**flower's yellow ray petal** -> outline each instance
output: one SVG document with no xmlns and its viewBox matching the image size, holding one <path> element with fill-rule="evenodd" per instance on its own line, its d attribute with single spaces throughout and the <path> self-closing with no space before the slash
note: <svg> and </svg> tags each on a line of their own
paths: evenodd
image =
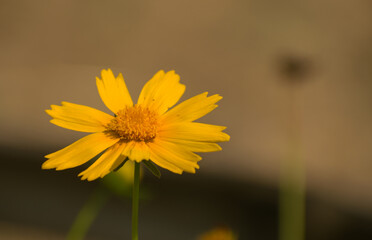
<svg viewBox="0 0 372 240">
<path fill-rule="evenodd" d="M 177 144 L 190 151 L 195 152 L 212 152 L 221 151 L 222 149 L 219 145 L 215 143 L 205 142 L 201 142 L 185 140 L 181 139 L 163 138 L 162 139 L 162 140 L 171 142 Z"/>
<path fill-rule="evenodd" d="M 183 94 L 185 90 L 185 85 L 179 83 L 180 77 L 174 71 L 170 71 L 166 73 L 162 70 L 153 76 L 153 78 L 146 83 L 142 90 L 138 99 L 138 104 L 147 107 L 156 111 L 160 114 L 162 114 L 165 112 L 175 104 L 176 104 Z"/>
<path fill-rule="evenodd" d="M 217 107 L 215 103 L 223 98 L 217 94 L 208 97 L 206 92 L 201 94 L 200 94 L 189 99 L 179 104 L 164 114 L 162 118 L 168 122 L 193 121 L 207 114 Z"/>
<path fill-rule="evenodd" d="M 105 130 L 105 125 L 114 117 L 110 115 L 96 109 L 87 106 L 66 102 L 62 102 L 62 106 L 55 105 L 51 105 L 51 109 L 46 110 L 47 114 L 54 118 L 50 122 L 58 126 L 69 129 L 77 131 L 86 132 L 100 132 Z"/>
<path fill-rule="evenodd" d="M 51 154 L 44 156 L 49 159 L 43 163 L 42 168 L 47 169 L 56 168 L 56 170 L 61 170 L 78 166 L 88 161 L 109 147 L 110 147 L 120 140 L 118 139 L 114 139 L 109 137 L 103 133 L 94 133 L 80 139 L 72 144 L 58 151 Z"/>
<path fill-rule="evenodd" d="M 166 169 L 170 171 L 178 174 L 182 174 L 183 170 L 167 160 L 167 159 L 162 156 L 157 154 L 154 150 L 150 148 L 151 156 L 151 161 L 152 161 L 159 166 Z"/>
<path fill-rule="evenodd" d="M 202 142 L 220 142 L 229 141 L 230 137 L 227 133 L 221 132 L 227 127 L 220 126 L 201 123 L 191 122 L 183 122 L 183 123 L 167 125 L 162 126 L 158 133 L 160 137 L 176 139 L 180 139 L 184 140 Z"/>
<path fill-rule="evenodd" d="M 83 126 L 81 124 L 70 122 L 65 121 L 57 119 L 51 119 L 50 122 L 60 127 L 61 127 L 72 130 L 83 132 L 99 132 L 104 130 L 104 127 Z"/>
<path fill-rule="evenodd" d="M 187 149 L 182 146 L 182 145 L 167 141 L 163 139 L 157 138 L 154 142 L 155 145 L 159 146 L 168 152 L 170 152 L 174 155 L 176 155 L 181 159 L 188 162 L 190 161 L 195 163 L 201 160 L 202 158 L 198 155 Z M 197 166 L 196 163 L 195 166 Z"/>
<path fill-rule="evenodd" d="M 127 106 L 133 106 L 133 103 L 121 73 L 116 78 L 110 68 L 107 70 L 101 70 L 101 80 L 97 76 L 96 81 L 97 87 L 102 100 L 105 104 L 112 112 L 116 114 L 119 110 L 124 108 Z"/>
<path fill-rule="evenodd" d="M 126 143 L 116 143 L 105 151 L 89 168 L 79 174 L 79 176 L 82 176 L 82 180 L 86 180 L 90 181 L 94 180 L 100 177 L 101 178 L 103 177 L 115 169 L 115 166 L 119 166 L 125 159 L 126 157 L 121 154 L 126 146 Z"/>
<path fill-rule="evenodd" d="M 122 154 L 126 156 L 131 160 L 133 161 L 140 162 L 143 160 L 150 160 L 150 151 L 146 143 L 141 141 L 140 142 L 132 141 L 130 142 L 129 142 L 127 147 L 124 150 Z"/>
<path fill-rule="evenodd" d="M 195 173 L 195 168 L 199 168 L 197 161 L 201 160 L 201 157 L 175 144 L 158 139 L 152 143 L 148 143 L 149 147 L 152 151 L 152 152 L 176 166 L 186 172 Z"/>
</svg>

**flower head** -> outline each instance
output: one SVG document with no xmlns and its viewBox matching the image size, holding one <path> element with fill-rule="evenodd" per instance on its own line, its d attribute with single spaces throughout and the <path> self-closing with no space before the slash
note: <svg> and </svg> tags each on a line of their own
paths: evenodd
<svg viewBox="0 0 372 240">
<path fill-rule="evenodd" d="M 204 235 L 199 236 L 198 240 L 235 240 L 239 239 L 237 237 L 231 229 L 224 227 L 218 227 L 216 228 L 211 230 L 206 233 L 202 234 Z"/>
<path fill-rule="evenodd" d="M 152 79 L 145 84 L 135 105 L 134 105 L 121 73 L 116 78 L 109 68 L 101 71 L 101 79 L 97 77 L 96 82 L 100 96 L 105 104 L 114 114 L 113 116 L 93 108 L 68 102 L 62 102 L 62 106 L 53 105 L 46 111 L 52 118 L 51 123 L 61 127 L 77 131 L 93 133 L 58 151 L 45 156 L 48 160 L 43 163 L 42 168 L 47 169 L 55 168 L 61 170 L 76 167 L 85 163 L 102 152 L 104 153 L 87 169 L 78 175 L 90 181 L 106 175 L 117 168 L 127 159 L 138 162 L 150 160 L 159 166 L 179 174 L 184 171 L 194 173 L 199 167 L 197 163 L 202 158 L 193 152 L 210 152 L 222 150 L 216 142 L 229 141 L 229 136 L 223 131 L 225 127 L 194 122 L 193 121 L 207 114 L 217 107 L 216 102 L 223 98 L 218 95 L 207 96 L 207 92 L 195 96 L 174 107 L 185 91 L 185 85 L 179 83 L 180 77 L 173 71 L 165 72 L 161 70 L 154 75 Z"/>
</svg>

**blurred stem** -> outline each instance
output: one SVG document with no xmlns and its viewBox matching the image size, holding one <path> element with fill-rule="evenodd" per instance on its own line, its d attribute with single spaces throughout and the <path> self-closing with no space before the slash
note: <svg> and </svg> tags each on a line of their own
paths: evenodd
<svg viewBox="0 0 372 240">
<path fill-rule="evenodd" d="M 292 156 L 292 159 L 287 159 L 283 161 L 281 173 L 280 186 L 280 192 L 279 213 L 280 217 L 279 221 L 279 228 L 280 240 L 301 240 L 305 239 L 305 189 L 304 170 L 301 164 L 301 159 Z"/>
<path fill-rule="evenodd" d="M 290 100 L 289 129 L 289 152 L 287 157 L 282 162 L 280 171 L 279 216 L 279 240 L 301 240 L 305 239 L 305 204 L 306 200 L 305 179 L 305 169 L 303 159 L 301 158 L 300 143 L 300 131 L 301 129 L 297 104 L 296 92 L 298 93 L 296 86 L 291 85 L 290 88 Z"/>
<path fill-rule="evenodd" d="M 138 217 L 139 199 L 139 192 L 140 172 L 140 163 L 136 162 L 135 161 L 134 176 L 133 194 L 132 207 L 132 240 L 138 240 Z"/>
<path fill-rule="evenodd" d="M 102 186 L 98 186 L 98 187 L 92 195 L 81 209 L 76 218 L 67 236 L 66 240 L 82 240 L 85 236 L 98 213 L 106 202 L 109 196 L 109 195 Z"/>
</svg>

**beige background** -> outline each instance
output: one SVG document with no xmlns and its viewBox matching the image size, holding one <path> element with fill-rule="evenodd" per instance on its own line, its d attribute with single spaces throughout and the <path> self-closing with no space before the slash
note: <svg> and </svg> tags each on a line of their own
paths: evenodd
<svg viewBox="0 0 372 240">
<path fill-rule="evenodd" d="M 48 122 L 49 118 L 43 111 L 51 105 L 66 101 L 88 105 L 108 112 L 99 98 L 95 85 L 95 76 L 99 75 L 101 69 L 111 67 L 116 74 L 122 71 L 134 101 L 145 82 L 159 69 L 174 70 L 181 75 L 181 80 L 187 87 L 184 99 L 205 91 L 221 94 L 224 98 L 217 109 L 201 121 L 227 126 L 227 131 L 231 136 L 231 141 L 223 144 L 223 152 L 205 155 L 199 170 L 246 181 L 257 180 L 273 185 L 277 184 L 279 161 L 288 155 L 288 128 L 290 121 L 290 89 L 280 73 L 281 62 L 288 56 L 310 61 L 309 73 L 305 81 L 296 88 L 295 106 L 297 116 L 300 120 L 301 156 L 306 160 L 308 189 L 314 196 L 372 215 L 372 174 L 372 51 L 371 47 L 372 33 L 372 3 L 368 1 L 279 1 L 245 1 L 241 0 L 221 1 L 103 1 L 0 1 L 0 145 L 27 149 L 58 149 L 85 135 L 56 127 Z"/>
</svg>

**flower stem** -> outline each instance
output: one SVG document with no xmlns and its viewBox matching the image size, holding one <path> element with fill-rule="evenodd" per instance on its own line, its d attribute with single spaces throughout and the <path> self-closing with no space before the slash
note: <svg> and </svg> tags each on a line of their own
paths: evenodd
<svg viewBox="0 0 372 240">
<path fill-rule="evenodd" d="M 298 156 L 293 156 L 288 159 L 283 160 L 281 172 L 280 187 L 279 215 L 280 219 L 279 226 L 280 240 L 305 240 L 305 206 L 306 202 L 305 183 L 305 172 L 303 160 Z"/>
<path fill-rule="evenodd" d="M 140 163 L 136 162 L 135 161 L 134 176 L 133 192 L 132 201 L 132 240 L 138 240 L 138 216 L 139 198 L 139 192 L 140 172 Z"/>
<path fill-rule="evenodd" d="M 299 101 L 301 96 L 301 89 L 298 89 L 296 85 L 291 85 L 288 92 L 289 100 L 288 108 L 289 112 L 288 117 L 288 152 L 286 158 L 282 160 L 280 168 L 279 205 L 279 240 L 305 240 L 306 212 L 306 175 L 305 162 L 302 156 L 301 139 L 302 122 L 300 108 L 301 110 L 301 102 Z"/>
</svg>

